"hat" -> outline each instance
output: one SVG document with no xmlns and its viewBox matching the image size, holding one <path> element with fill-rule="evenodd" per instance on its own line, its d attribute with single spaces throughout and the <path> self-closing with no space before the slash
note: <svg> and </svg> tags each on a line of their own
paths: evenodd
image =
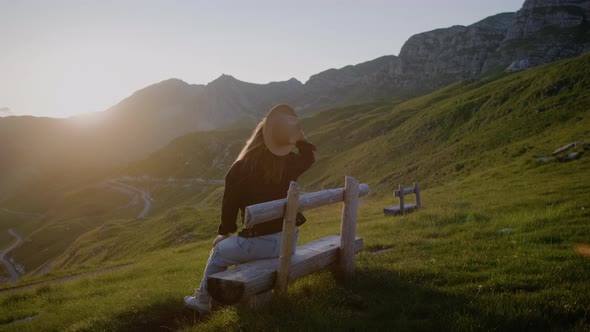
<svg viewBox="0 0 590 332">
<path fill-rule="evenodd" d="M 297 141 L 306 139 L 297 115 L 292 107 L 286 104 L 281 104 L 272 108 L 265 117 L 265 122 L 263 126 L 263 138 L 266 146 L 274 155 L 283 156 L 289 154 Z"/>
</svg>

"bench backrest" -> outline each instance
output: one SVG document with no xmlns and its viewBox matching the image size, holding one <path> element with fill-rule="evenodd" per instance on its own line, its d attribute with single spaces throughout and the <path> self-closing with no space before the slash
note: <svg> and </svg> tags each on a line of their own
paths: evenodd
<svg viewBox="0 0 590 332">
<path fill-rule="evenodd" d="M 275 291 L 280 294 L 286 293 L 288 283 L 294 236 L 295 221 L 297 212 L 301 212 L 315 208 L 339 202 L 344 202 L 342 213 L 340 244 L 340 267 L 344 277 L 349 280 L 354 272 L 354 244 L 356 229 L 358 198 L 368 194 L 370 189 L 367 184 L 359 184 L 357 180 L 350 176 L 345 176 L 345 188 L 327 189 L 316 192 L 300 195 L 300 186 L 295 181 L 291 181 L 288 193 L 286 198 L 252 205 L 245 207 L 244 226 L 247 227 L 274 219 L 283 217 L 283 233 L 280 256 L 277 271 L 277 281 L 275 285 Z"/>
<path fill-rule="evenodd" d="M 410 187 L 404 188 L 402 184 L 399 185 L 398 189 L 394 190 L 394 197 L 399 197 L 400 201 L 400 212 L 403 214 L 405 200 L 404 199 L 405 196 L 411 194 L 415 194 L 416 200 L 416 207 L 419 208 L 421 207 L 421 205 L 420 190 L 418 182 L 414 182 L 412 187 Z"/>
<path fill-rule="evenodd" d="M 278 218 L 284 217 L 286 204 L 288 197 L 286 198 L 261 203 L 248 206 L 245 208 L 244 225 L 246 227 L 261 223 Z M 329 189 L 303 194 L 298 197 L 297 212 L 301 212 L 315 208 L 344 201 L 344 197 L 345 187 Z M 359 185 L 359 191 L 358 198 L 368 194 L 370 189 L 367 184 L 363 183 Z M 292 180 L 292 185 L 297 183 Z"/>
</svg>

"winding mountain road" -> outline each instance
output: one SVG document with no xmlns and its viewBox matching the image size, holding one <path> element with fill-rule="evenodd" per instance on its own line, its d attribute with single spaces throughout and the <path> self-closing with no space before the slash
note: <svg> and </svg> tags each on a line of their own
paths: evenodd
<svg viewBox="0 0 590 332">
<path fill-rule="evenodd" d="M 12 250 L 17 247 L 22 243 L 22 237 L 12 228 L 7 231 L 12 235 L 12 236 L 16 238 L 16 242 L 15 242 L 9 247 L 0 252 L 0 260 L 6 267 L 10 275 L 10 283 L 16 282 L 19 277 L 19 274 L 9 260 L 4 257 Z"/>
<path fill-rule="evenodd" d="M 130 190 L 132 195 L 136 195 L 139 194 L 144 202 L 144 207 L 140 213 L 138 214 L 137 218 L 142 219 L 147 217 L 151 208 L 152 204 L 151 199 L 149 192 L 137 187 L 127 184 L 114 180 L 109 180 L 108 183 L 111 187 L 117 190 L 125 189 L 127 190 L 121 190 L 127 193 L 129 193 Z"/>
<path fill-rule="evenodd" d="M 148 191 L 142 189 L 137 187 L 114 180 L 106 181 L 111 188 L 124 192 L 132 197 L 132 204 L 137 204 L 138 198 L 140 196 L 145 205 L 136 218 L 141 219 L 146 218 L 148 215 L 152 205 L 151 197 Z M 19 275 L 12 263 L 5 257 L 8 253 L 20 245 L 23 241 L 21 236 L 12 228 L 7 231 L 17 240 L 12 245 L 0 252 L 0 260 L 6 267 L 10 275 L 10 284 L 18 281 Z M 17 213 L 28 218 L 32 218 L 40 216 L 40 214 L 32 213 L 26 213 L 9 210 L 5 208 L 0 209 L 10 213 Z M 46 265 L 39 274 L 44 274 L 52 265 L 53 261 L 52 261 Z"/>
</svg>

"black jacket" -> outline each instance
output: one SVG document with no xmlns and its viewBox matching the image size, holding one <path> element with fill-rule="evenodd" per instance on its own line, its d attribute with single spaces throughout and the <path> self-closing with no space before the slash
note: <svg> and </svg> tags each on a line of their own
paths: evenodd
<svg viewBox="0 0 590 332">
<path fill-rule="evenodd" d="M 260 179 L 260 173 L 248 174 L 241 160 L 235 162 L 225 175 L 225 189 L 222 204 L 221 222 L 218 228 L 218 234 L 222 235 L 235 232 L 237 228 L 236 219 L 238 211 L 241 211 L 242 224 L 244 219 L 245 207 L 254 204 L 285 198 L 289 187 L 290 181 L 294 181 L 314 163 L 315 159 L 314 153 L 315 145 L 306 141 L 298 141 L 296 145 L 298 153 L 290 152 L 287 156 L 287 160 L 281 182 L 277 184 L 263 183 Z M 276 233 L 282 230 L 283 218 L 278 218 L 273 220 L 252 226 L 251 228 L 242 230 L 238 235 L 244 237 L 250 237 L 259 235 Z M 299 225 L 304 217 L 298 212 Z"/>
</svg>

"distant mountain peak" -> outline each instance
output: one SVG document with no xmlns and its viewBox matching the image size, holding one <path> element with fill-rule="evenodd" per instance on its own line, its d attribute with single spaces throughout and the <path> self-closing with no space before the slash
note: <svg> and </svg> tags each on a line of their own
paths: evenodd
<svg viewBox="0 0 590 332">
<path fill-rule="evenodd" d="M 172 78 L 165 80 L 158 83 L 158 84 L 167 85 L 178 85 L 176 86 L 185 85 L 189 85 L 188 83 L 180 79 L 176 78 Z"/>
<path fill-rule="evenodd" d="M 9 107 L 0 107 L 0 117 L 10 116 L 15 115 L 11 110 Z"/>
<path fill-rule="evenodd" d="M 232 85 L 241 81 L 237 79 L 233 76 L 228 74 L 221 74 L 219 77 L 212 81 L 207 84 L 207 86 L 214 87 L 227 87 L 228 85 Z"/>
<path fill-rule="evenodd" d="M 295 78 L 291 78 L 285 81 L 273 81 L 266 84 L 269 86 L 274 85 L 274 86 L 278 85 L 295 86 L 299 86 L 303 85 L 303 83 Z"/>
<path fill-rule="evenodd" d="M 487 17 L 477 22 L 470 25 L 469 27 L 473 28 L 477 28 L 493 30 L 500 30 L 505 31 L 509 29 L 511 25 L 516 14 L 515 12 L 505 12 L 501 13 Z"/>
<path fill-rule="evenodd" d="M 227 74 L 221 74 L 220 76 L 211 82 L 209 83 L 220 82 L 233 81 L 237 81 L 237 80 L 234 76 Z"/>
</svg>

